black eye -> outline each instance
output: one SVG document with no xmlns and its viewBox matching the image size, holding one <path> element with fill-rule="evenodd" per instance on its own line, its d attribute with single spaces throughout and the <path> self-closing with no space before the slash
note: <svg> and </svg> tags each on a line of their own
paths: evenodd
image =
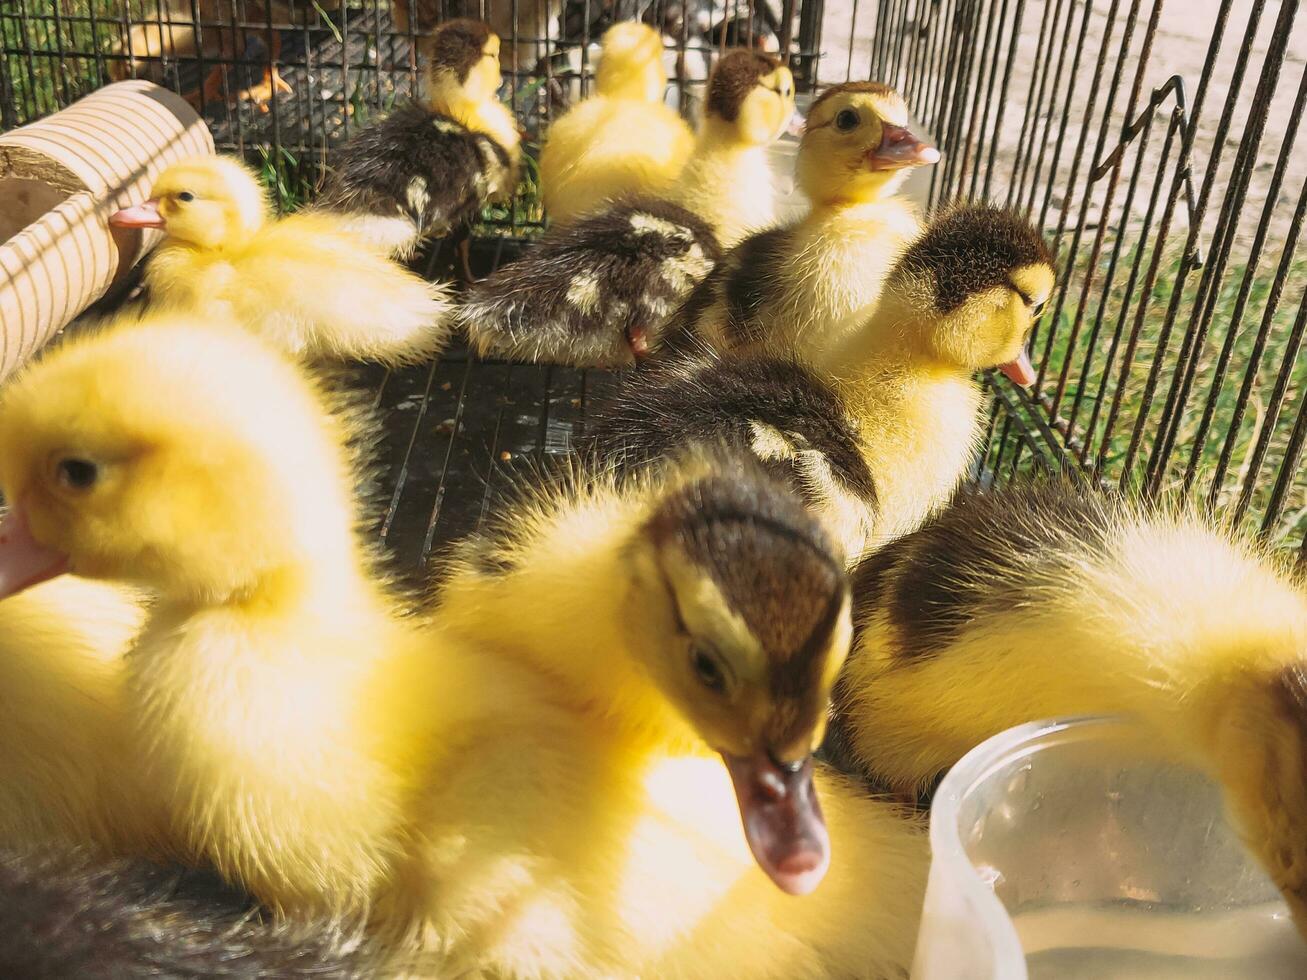
<svg viewBox="0 0 1307 980">
<path fill-rule="evenodd" d="M 691 661 L 697 677 L 704 686 L 716 693 L 724 692 L 726 684 L 724 675 L 720 666 L 715 657 L 699 648 L 691 648 Z"/>
<path fill-rule="evenodd" d="M 853 130 L 859 125 L 859 117 L 856 111 L 851 109 L 846 108 L 837 113 L 835 120 L 835 125 L 838 130 L 846 132 Z"/>
<path fill-rule="evenodd" d="M 187 191 L 183 191 L 178 193 L 177 197 L 180 202 L 189 202 L 194 200 L 195 196 L 192 192 Z"/>
<path fill-rule="evenodd" d="M 57 478 L 62 485 L 70 489 L 83 490 L 88 489 L 94 485 L 98 478 L 98 468 L 96 464 L 88 460 L 76 458 L 67 458 L 58 462 L 56 468 Z"/>
<path fill-rule="evenodd" d="M 1044 310 L 1046 304 L 1046 300 L 1041 300 L 1030 305 L 1030 314 L 1033 320 L 1039 318 Z"/>
</svg>

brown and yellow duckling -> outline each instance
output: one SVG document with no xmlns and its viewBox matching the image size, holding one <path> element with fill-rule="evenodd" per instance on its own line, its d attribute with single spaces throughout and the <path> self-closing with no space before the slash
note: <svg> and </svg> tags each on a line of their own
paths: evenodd
<svg viewBox="0 0 1307 980">
<path fill-rule="evenodd" d="M 539 685 L 529 700 L 510 695 L 499 720 L 451 745 L 423 803 L 416 862 L 405 878 L 427 884 L 408 896 L 426 935 L 449 954 L 449 972 L 472 969 L 510 977 L 639 976 L 880 977 L 905 970 L 913 944 L 926 859 L 918 824 L 811 759 L 826 714 L 826 687 L 838 669 L 847 635 L 843 563 L 838 548 L 796 499 L 745 456 L 715 451 L 687 455 L 662 472 L 623 485 L 591 472 L 512 510 L 461 550 L 442 592 L 435 625 L 445 650 L 461 650 L 483 667 L 517 665 Z"/>
<path fill-rule="evenodd" d="M 758 233 L 737 244 L 698 288 L 677 321 L 699 340 L 720 351 L 771 347 L 811 358 L 848 338 L 872 313 L 886 277 L 906 246 L 922 231 L 913 205 L 895 194 L 912 168 L 937 162 L 940 154 L 908 131 L 907 109 L 902 99 L 892 88 L 872 82 L 851 82 L 828 89 L 811 105 L 797 159 L 797 180 L 812 209 L 795 224 Z"/>
<path fill-rule="evenodd" d="M 669 358 L 623 383 L 599 410 L 593 433 L 600 455 L 640 466 L 655 463 L 686 441 L 717 435 L 786 473 L 855 559 L 867 545 L 911 530 L 953 493 L 964 474 L 982 432 L 984 394 L 972 375 L 979 370 L 1000 366 L 1023 384 L 1033 379 L 1023 344 L 1054 281 L 1051 258 L 1037 231 L 1018 215 L 987 206 L 963 206 L 937 217 L 908 249 L 888 277 L 877 312 L 845 346 L 839 358 L 814 367 L 795 357 L 760 353 Z"/>
<path fill-rule="evenodd" d="M 1090 490 L 1052 479 L 1025 482 L 996 492 L 967 491 L 920 529 L 867 558 L 853 573 L 855 643 L 837 686 L 836 727 L 858 770 L 904 792 L 919 792 L 979 742 L 1013 726 L 1045 718 L 1108 713 L 1132 714 L 1151 728 L 1157 744 L 1218 780 L 1242 836 L 1284 892 L 1301 931 L 1307 929 L 1307 590 L 1282 559 L 1195 511 Z"/>
<path fill-rule="evenodd" d="M 666 196 L 693 150 L 695 136 L 683 119 L 663 102 L 667 83 L 662 35 L 636 20 L 614 23 L 603 35 L 599 62 L 595 72 L 596 94 L 579 103 L 550 125 L 540 157 L 540 178 L 543 201 L 551 223 L 568 224 L 617 200 L 639 194 Z"/>
<path fill-rule="evenodd" d="M 432 38 L 424 102 L 412 102 L 355 135 L 333 157 L 331 171 L 315 208 L 344 214 L 347 225 L 379 247 L 401 258 L 410 256 L 423 240 L 465 230 L 488 202 L 505 198 L 513 192 L 520 155 L 519 133 L 511 112 L 498 100 L 500 39 L 483 22 L 456 19 L 442 24 Z"/>
</svg>

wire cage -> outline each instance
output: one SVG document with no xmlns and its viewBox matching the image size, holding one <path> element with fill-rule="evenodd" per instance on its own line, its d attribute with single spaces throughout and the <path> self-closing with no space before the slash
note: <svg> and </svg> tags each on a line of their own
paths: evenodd
<svg viewBox="0 0 1307 980">
<path fill-rule="evenodd" d="M 670 96 L 689 111 L 722 44 L 756 44 L 786 53 L 803 92 L 854 77 L 895 85 L 944 153 L 924 193 L 930 206 L 958 199 L 989 199 L 1028 211 L 1058 250 L 1060 281 L 1032 339 L 1039 381 L 1030 393 L 995 375 L 989 433 L 976 473 L 994 482 L 1031 468 L 1068 469 L 1106 484 L 1191 494 L 1307 557 L 1307 477 L 1300 466 L 1307 434 L 1307 360 L 1301 356 L 1307 307 L 1299 242 L 1307 199 L 1307 156 L 1295 153 L 1307 85 L 1307 30 L 1298 24 L 1299 0 L 803 0 L 170 0 L 6 0 L 0 11 L 0 123 L 11 128 L 52 112 L 113 78 L 144 76 L 191 95 L 213 129 L 219 149 L 241 154 L 261 168 L 280 208 L 295 208 L 312 194 L 336 144 L 416 90 L 423 41 L 445 16 L 479 16 L 489 20 L 505 40 L 505 97 L 534 142 L 550 118 L 588 87 L 597 39 L 612 21 L 636 16 L 663 28 L 673 82 Z M 423 562 L 435 545 L 476 523 L 514 458 L 567 453 L 584 424 L 586 406 L 612 379 L 598 372 L 478 362 L 457 351 L 436 363 L 389 376 L 364 372 L 389 420 L 389 503 L 380 531 L 405 561 Z M 511 205 L 488 209 L 478 227 L 478 253 L 483 269 L 507 259 L 544 220 L 530 165 Z M 275 62 L 288 87 L 260 107 L 241 95 Z M 429 275 L 442 268 L 438 246 L 418 261 Z"/>
</svg>

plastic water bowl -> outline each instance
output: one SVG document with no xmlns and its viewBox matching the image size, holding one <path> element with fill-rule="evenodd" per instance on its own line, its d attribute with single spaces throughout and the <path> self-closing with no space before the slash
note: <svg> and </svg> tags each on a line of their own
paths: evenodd
<svg viewBox="0 0 1307 980">
<path fill-rule="evenodd" d="M 1148 978 L 1298 980 L 1307 976 L 1307 943 L 1301 939 L 1278 892 L 1227 822 L 1218 788 L 1199 771 L 1158 756 L 1139 725 L 1122 719 L 1089 718 L 1024 725 L 992 738 L 969 753 L 946 776 L 935 797 L 930 820 L 932 863 L 913 973 L 914 980 L 1067 980 Z"/>
</svg>

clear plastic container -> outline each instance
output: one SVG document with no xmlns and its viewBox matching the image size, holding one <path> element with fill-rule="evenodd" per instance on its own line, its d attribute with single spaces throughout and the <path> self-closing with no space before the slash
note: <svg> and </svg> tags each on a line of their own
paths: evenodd
<svg viewBox="0 0 1307 980">
<path fill-rule="evenodd" d="M 1045 980 L 1199 978 L 1287 980 L 1307 977 L 1307 943 L 1300 938 L 1279 893 L 1226 821 L 1218 788 L 1199 771 L 1158 756 L 1140 726 L 1122 719 L 1089 718 L 1024 725 L 992 738 L 969 753 L 947 774 L 935 797 L 929 826 L 933 857 L 913 973 L 914 980 Z"/>
</svg>

